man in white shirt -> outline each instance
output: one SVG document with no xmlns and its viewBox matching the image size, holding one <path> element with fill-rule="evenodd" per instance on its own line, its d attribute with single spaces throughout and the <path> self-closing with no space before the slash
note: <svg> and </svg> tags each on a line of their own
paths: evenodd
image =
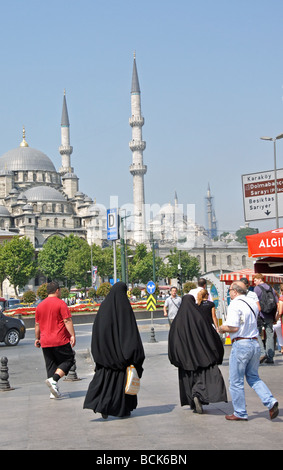
<svg viewBox="0 0 283 470">
<path fill-rule="evenodd" d="M 177 294 L 177 288 L 175 287 L 171 287 L 170 292 L 171 295 L 166 300 L 164 304 L 163 310 L 164 312 L 164 316 L 168 316 L 169 326 L 171 326 L 172 322 L 176 315 L 180 306 L 182 299 Z M 167 311 L 167 307 L 168 309 L 168 314 Z"/>
<path fill-rule="evenodd" d="M 189 294 L 194 296 L 197 303 L 197 294 L 202 290 L 207 289 L 207 283 L 205 278 L 199 278 L 198 283 L 198 287 L 190 290 L 189 293 Z M 209 295 L 208 300 L 212 301 L 210 294 Z"/>
<path fill-rule="evenodd" d="M 232 341 L 232 347 L 229 362 L 229 373 L 230 391 L 234 412 L 232 415 L 226 415 L 225 418 L 232 421 L 247 421 L 248 417 L 246 409 L 244 386 L 244 378 L 246 377 L 247 382 L 254 390 L 258 395 L 262 402 L 269 410 L 270 420 L 275 418 L 279 415 L 278 401 L 275 399 L 266 385 L 259 377 L 258 373 L 260 354 L 260 347 L 258 343 L 258 339 L 257 316 L 259 312 L 256 302 L 252 299 L 247 297 L 245 285 L 243 282 L 234 282 L 229 289 L 231 301 L 228 308 L 226 321 L 219 329 L 220 333 L 229 333 Z"/>
</svg>

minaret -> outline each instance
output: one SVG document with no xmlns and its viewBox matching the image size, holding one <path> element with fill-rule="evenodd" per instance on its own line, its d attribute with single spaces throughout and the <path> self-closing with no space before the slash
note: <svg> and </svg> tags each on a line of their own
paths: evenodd
<svg viewBox="0 0 283 470">
<path fill-rule="evenodd" d="M 146 142 L 142 140 L 142 127 L 144 124 L 144 119 L 141 113 L 141 95 L 136 65 L 136 59 L 134 54 L 131 94 L 131 112 L 132 114 L 129 120 L 129 123 L 132 128 L 132 139 L 129 144 L 129 146 L 132 152 L 132 165 L 130 165 L 130 172 L 133 176 L 133 189 L 134 219 L 134 233 L 133 238 L 138 243 L 145 241 L 145 213 L 144 178 L 147 168 L 143 163 L 143 152 L 146 147 Z"/>
<path fill-rule="evenodd" d="M 208 228 L 209 236 L 211 239 L 217 236 L 217 223 L 215 214 L 213 206 L 213 198 L 211 194 L 210 187 L 209 183 L 208 185 L 207 196 L 206 195 L 207 203 L 207 212 L 208 224 Z"/>
<path fill-rule="evenodd" d="M 67 106 L 65 89 L 64 91 L 63 104 L 61 122 L 61 146 L 59 147 L 59 151 L 62 157 L 62 167 L 58 170 L 61 175 L 63 190 L 67 197 L 70 199 L 74 198 L 75 194 L 77 193 L 79 188 L 78 183 L 78 177 L 74 174 L 74 170 L 71 166 L 71 161 L 70 157 L 73 151 L 73 147 L 70 144 L 70 127 Z"/>
<path fill-rule="evenodd" d="M 66 99 L 66 94 L 64 89 L 63 106 L 62 110 L 61 127 L 61 146 L 59 147 L 59 151 L 62 157 L 62 166 L 59 170 L 60 174 L 62 175 L 66 173 L 73 173 L 74 170 L 71 166 L 70 157 L 73 151 L 73 147 L 70 144 L 70 127 L 67 108 Z"/>
</svg>

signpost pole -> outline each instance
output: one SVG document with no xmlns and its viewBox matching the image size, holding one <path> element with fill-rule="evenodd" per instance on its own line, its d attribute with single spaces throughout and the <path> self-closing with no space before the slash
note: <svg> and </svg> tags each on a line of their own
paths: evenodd
<svg viewBox="0 0 283 470">
<path fill-rule="evenodd" d="M 157 342 L 155 338 L 155 334 L 153 324 L 153 310 L 156 310 L 156 299 L 154 295 L 153 295 L 156 289 L 156 285 L 153 281 L 149 281 L 146 288 L 149 295 L 148 294 L 147 303 L 147 310 L 151 311 L 151 326 L 152 324 L 151 331 L 151 335 L 149 341 L 150 342 Z"/>
</svg>

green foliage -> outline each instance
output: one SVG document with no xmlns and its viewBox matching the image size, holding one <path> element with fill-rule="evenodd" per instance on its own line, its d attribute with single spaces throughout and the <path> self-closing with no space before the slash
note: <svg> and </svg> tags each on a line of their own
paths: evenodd
<svg viewBox="0 0 283 470">
<path fill-rule="evenodd" d="M 47 296 L 48 295 L 47 292 L 47 283 L 46 283 L 42 284 L 42 285 L 38 287 L 37 292 L 37 296 L 42 300 L 44 300 Z"/>
<path fill-rule="evenodd" d="M 112 286 L 111 285 L 109 282 L 105 282 L 101 284 L 97 290 L 97 296 L 106 297 L 107 295 L 110 291 Z"/>
<path fill-rule="evenodd" d="M 59 281 L 64 279 L 63 271 L 65 262 L 68 254 L 68 247 L 66 241 L 61 236 L 56 235 L 51 237 L 46 241 L 38 255 L 38 263 L 40 271 L 47 277 L 50 279 Z"/>
<path fill-rule="evenodd" d="M 147 247 L 143 244 L 138 244 L 134 255 L 132 259 L 128 264 L 128 273 L 130 282 L 135 283 L 146 283 L 153 279 L 153 252 L 151 251 L 147 252 Z M 159 257 L 155 255 L 155 274 L 156 280 L 165 276 L 165 268 L 163 260 Z"/>
<path fill-rule="evenodd" d="M 16 236 L 11 240 L 5 242 L 3 246 L 3 251 L 1 248 L 1 255 L 6 277 L 14 288 L 16 294 L 18 297 L 18 287 L 23 288 L 31 278 L 35 276 L 36 272 L 36 263 L 34 257 L 34 247 L 28 238 Z"/>
<path fill-rule="evenodd" d="M 74 283 L 80 288 L 86 289 L 91 283 L 90 276 L 91 250 L 90 246 L 88 244 L 85 240 L 79 239 L 77 246 L 73 246 L 69 249 L 68 254 L 64 264 L 63 272 L 69 283 Z"/>
<path fill-rule="evenodd" d="M 96 296 L 96 291 L 92 286 L 88 291 L 88 296 L 90 299 L 94 299 Z"/>
<path fill-rule="evenodd" d="M 136 297 L 139 298 L 141 297 L 141 292 L 140 288 L 136 287 L 133 287 L 131 291 L 131 294 Z"/>
<path fill-rule="evenodd" d="M 183 293 L 185 294 L 189 293 L 190 290 L 195 288 L 197 287 L 196 283 L 188 281 L 189 282 L 186 282 L 183 286 Z"/>
<path fill-rule="evenodd" d="M 256 229 L 249 227 L 245 227 L 247 228 L 243 228 L 236 231 L 236 241 L 240 242 L 238 243 L 243 243 L 247 244 L 246 236 L 251 235 L 258 233 L 258 229 Z"/>
<path fill-rule="evenodd" d="M 61 298 L 63 299 L 67 299 L 69 295 L 69 293 L 70 293 L 68 288 L 64 287 L 61 287 L 60 292 L 61 290 Z"/>
<path fill-rule="evenodd" d="M 30 290 L 29 290 L 25 292 L 24 291 L 23 298 L 24 299 L 22 299 L 24 303 L 30 303 L 35 302 L 36 298 L 36 296 L 35 292 L 34 292 Z"/>
<path fill-rule="evenodd" d="M 179 271 L 178 265 L 180 264 L 182 269 L 181 271 L 182 275 L 182 281 L 191 280 L 195 277 L 199 277 L 200 273 L 200 265 L 197 258 L 188 254 L 186 251 L 178 251 L 176 247 L 172 250 L 170 250 L 170 254 L 167 256 L 168 262 L 166 266 L 166 273 L 167 277 L 172 278 L 176 278 Z"/>
</svg>

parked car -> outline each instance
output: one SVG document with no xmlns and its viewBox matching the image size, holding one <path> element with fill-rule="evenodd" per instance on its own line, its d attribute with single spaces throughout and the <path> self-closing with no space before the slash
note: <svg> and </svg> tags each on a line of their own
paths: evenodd
<svg viewBox="0 0 283 470">
<path fill-rule="evenodd" d="M 21 306 L 20 304 L 20 300 L 18 299 L 11 298 L 11 299 L 6 300 L 6 304 L 5 308 L 6 310 L 10 310 Z"/>
<path fill-rule="evenodd" d="M 5 315 L 0 311 L 0 342 L 4 342 L 8 346 L 16 346 L 19 342 L 19 341 L 25 337 L 26 329 L 24 322 L 20 319 L 19 319 Z"/>
</svg>

